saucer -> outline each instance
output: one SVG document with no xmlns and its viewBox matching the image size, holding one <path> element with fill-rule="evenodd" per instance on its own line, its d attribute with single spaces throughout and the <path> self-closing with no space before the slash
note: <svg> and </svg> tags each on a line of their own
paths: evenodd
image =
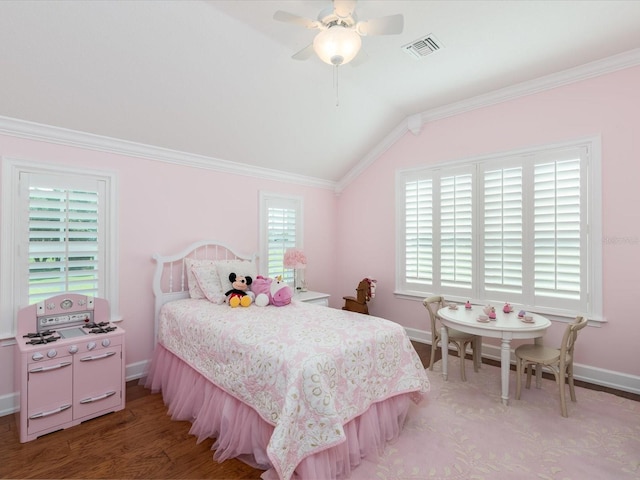
<svg viewBox="0 0 640 480">
<path fill-rule="evenodd" d="M 530 324 L 535 323 L 535 320 L 531 319 L 532 320 L 527 320 L 524 318 L 519 319 L 524 323 L 526 323 Z"/>
<path fill-rule="evenodd" d="M 451 306 L 451 304 L 448 308 L 451 310 L 457 310 L 458 308 L 458 306 L 456 305 Z"/>
<path fill-rule="evenodd" d="M 481 323 L 488 323 L 492 320 L 488 319 L 484 320 L 479 318 L 479 316 L 476 320 Z"/>
</svg>

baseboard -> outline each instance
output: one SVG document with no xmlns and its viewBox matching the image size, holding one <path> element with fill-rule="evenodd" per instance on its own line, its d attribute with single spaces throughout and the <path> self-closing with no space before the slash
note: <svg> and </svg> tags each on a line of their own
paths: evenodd
<svg viewBox="0 0 640 480">
<path fill-rule="evenodd" d="M 598 385 L 636 394 L 640 394 L 640 377 L 624 373 L 599 368 L 582 364 L 574 363 L 574 378 L 591 384 Z M 430 333 L 422 330 L 406 328 L 407 333 L 410 339 L 414 341 L 431 345 L 431 337 Z M 499 346 L 483 344 L 482 350 L 483 358 L 491 359 L 500 362 L 501 356 L 501 351 Z M 515 365 L 515 358 L 512 351 L 511 358 L 511 363 Z"/>
<path fill-rule="evenodd" d="M 19 410 L 19 393 L 17 392 L 12 393 L 0 396 L 0 417 L 3 416 L 13 414 Z"/>
<path fill-rule="evenodd" d="M 574 364 L 574 377 L 579 380 L 590 383 L 640 395 L 640 377 L 580 364 Z M 0 396 L 0 416 L 11 415 L 19 410 L 19 393 L 16 392 Z M 125 372 L 126 382 L 142 378 L 146 375 L 150 361 L 147 360 L 127 365 Z M 406 328 L 407 334 L 411 340 L 422 343 L 431 344 L 431 338 L 430 333 L 422 330 Z M 483 345 L 483 357 L 500 362 L 500 347 L 492 345 Z M 511 361 L 513 365 L 515 361 L 512 353 Z"/>
<path fill-rule="evenodd" d="M 131 380 L 139 379 L 145 376 L 148 370 L 148 365 L 149 367 L 150 360 L 143 361 L 127 365 L 125 372 L 125 379 L 127 382 Z"/>
<path fill-rule="evenodd" d="M 15 413 L 19 410 L 19 392 L 14 392 L 12 393 L 0 396 L 0 417 L 3 416 Z M 125 381 L 140 379 L 146 375 L 150 361 L 148 360 L 127 365 L 125 371 Z"/>
</svg>

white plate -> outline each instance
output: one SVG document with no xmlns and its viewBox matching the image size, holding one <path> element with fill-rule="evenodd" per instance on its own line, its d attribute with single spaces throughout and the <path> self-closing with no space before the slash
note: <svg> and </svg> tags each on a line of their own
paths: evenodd
<svg viewBox="0 0 640 480">
<path fill-rule="evenodd" d="M 484 320 L 479 318 L 477 318 L 477 321 L 481 323 L 488 323 L 492 320 L 488 319 Z"/>
<path fill-rule="evenodd" d="M 535 320 L 531 319 L 533 320 L 527 320 L 523 318 L 520 320 L 524 323 L 535 323 Z"/>
</svg>

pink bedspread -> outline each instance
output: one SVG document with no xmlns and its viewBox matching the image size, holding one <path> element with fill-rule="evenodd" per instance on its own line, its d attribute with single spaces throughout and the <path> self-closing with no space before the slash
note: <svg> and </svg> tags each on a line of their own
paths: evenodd
<svg viewBox="0 0 640 480">
<path fill-rule="evenodd" d="M 412 399 L 417 403 L 430 388 L 424 369 L 403 328 L 399 325 L 383 319 L 304 303 L 295 302 L 285 307 L 267 307 L 231 308 L 225 305 L 215 305 L 205 300 L 180 300 L 164 306 L 161 312 L 159 343 L 223 390 L 251 407 L 265 421 L 274 427 L 267 448 L 268 458 L 280 478 L 288 480 L 303 459 L 346 441 L 344 426 L 378 402 L 406 393 L 413 393 Z"/>
</svg>

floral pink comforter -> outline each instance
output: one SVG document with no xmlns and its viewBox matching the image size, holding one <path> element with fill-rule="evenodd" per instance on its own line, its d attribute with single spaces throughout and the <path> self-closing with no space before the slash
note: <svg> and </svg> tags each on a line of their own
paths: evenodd
<svg viewBox="0 0 640 480">
<path fill-rule="evenodd" d="M 300 461 L 310 455 L 345 441 L 343 425 L 364 412 L 373 404 L 402 393 L 415 392 L 414 401 L 418 402 L 429 389 L 429 382 L 421 362 L 402 327 L 394 322 L 375 317 L 295 301 L 284 307 L 265 307 L 231 308 L 226 305 L 216 305 L 204 300 L 187 299 L 168 303 L 161 309 L 159 342 L 221 388 L 256 410 L 274 429 L 267 451 L 273 465 L 282 479 L 288 480 Z"/>
</svg>

